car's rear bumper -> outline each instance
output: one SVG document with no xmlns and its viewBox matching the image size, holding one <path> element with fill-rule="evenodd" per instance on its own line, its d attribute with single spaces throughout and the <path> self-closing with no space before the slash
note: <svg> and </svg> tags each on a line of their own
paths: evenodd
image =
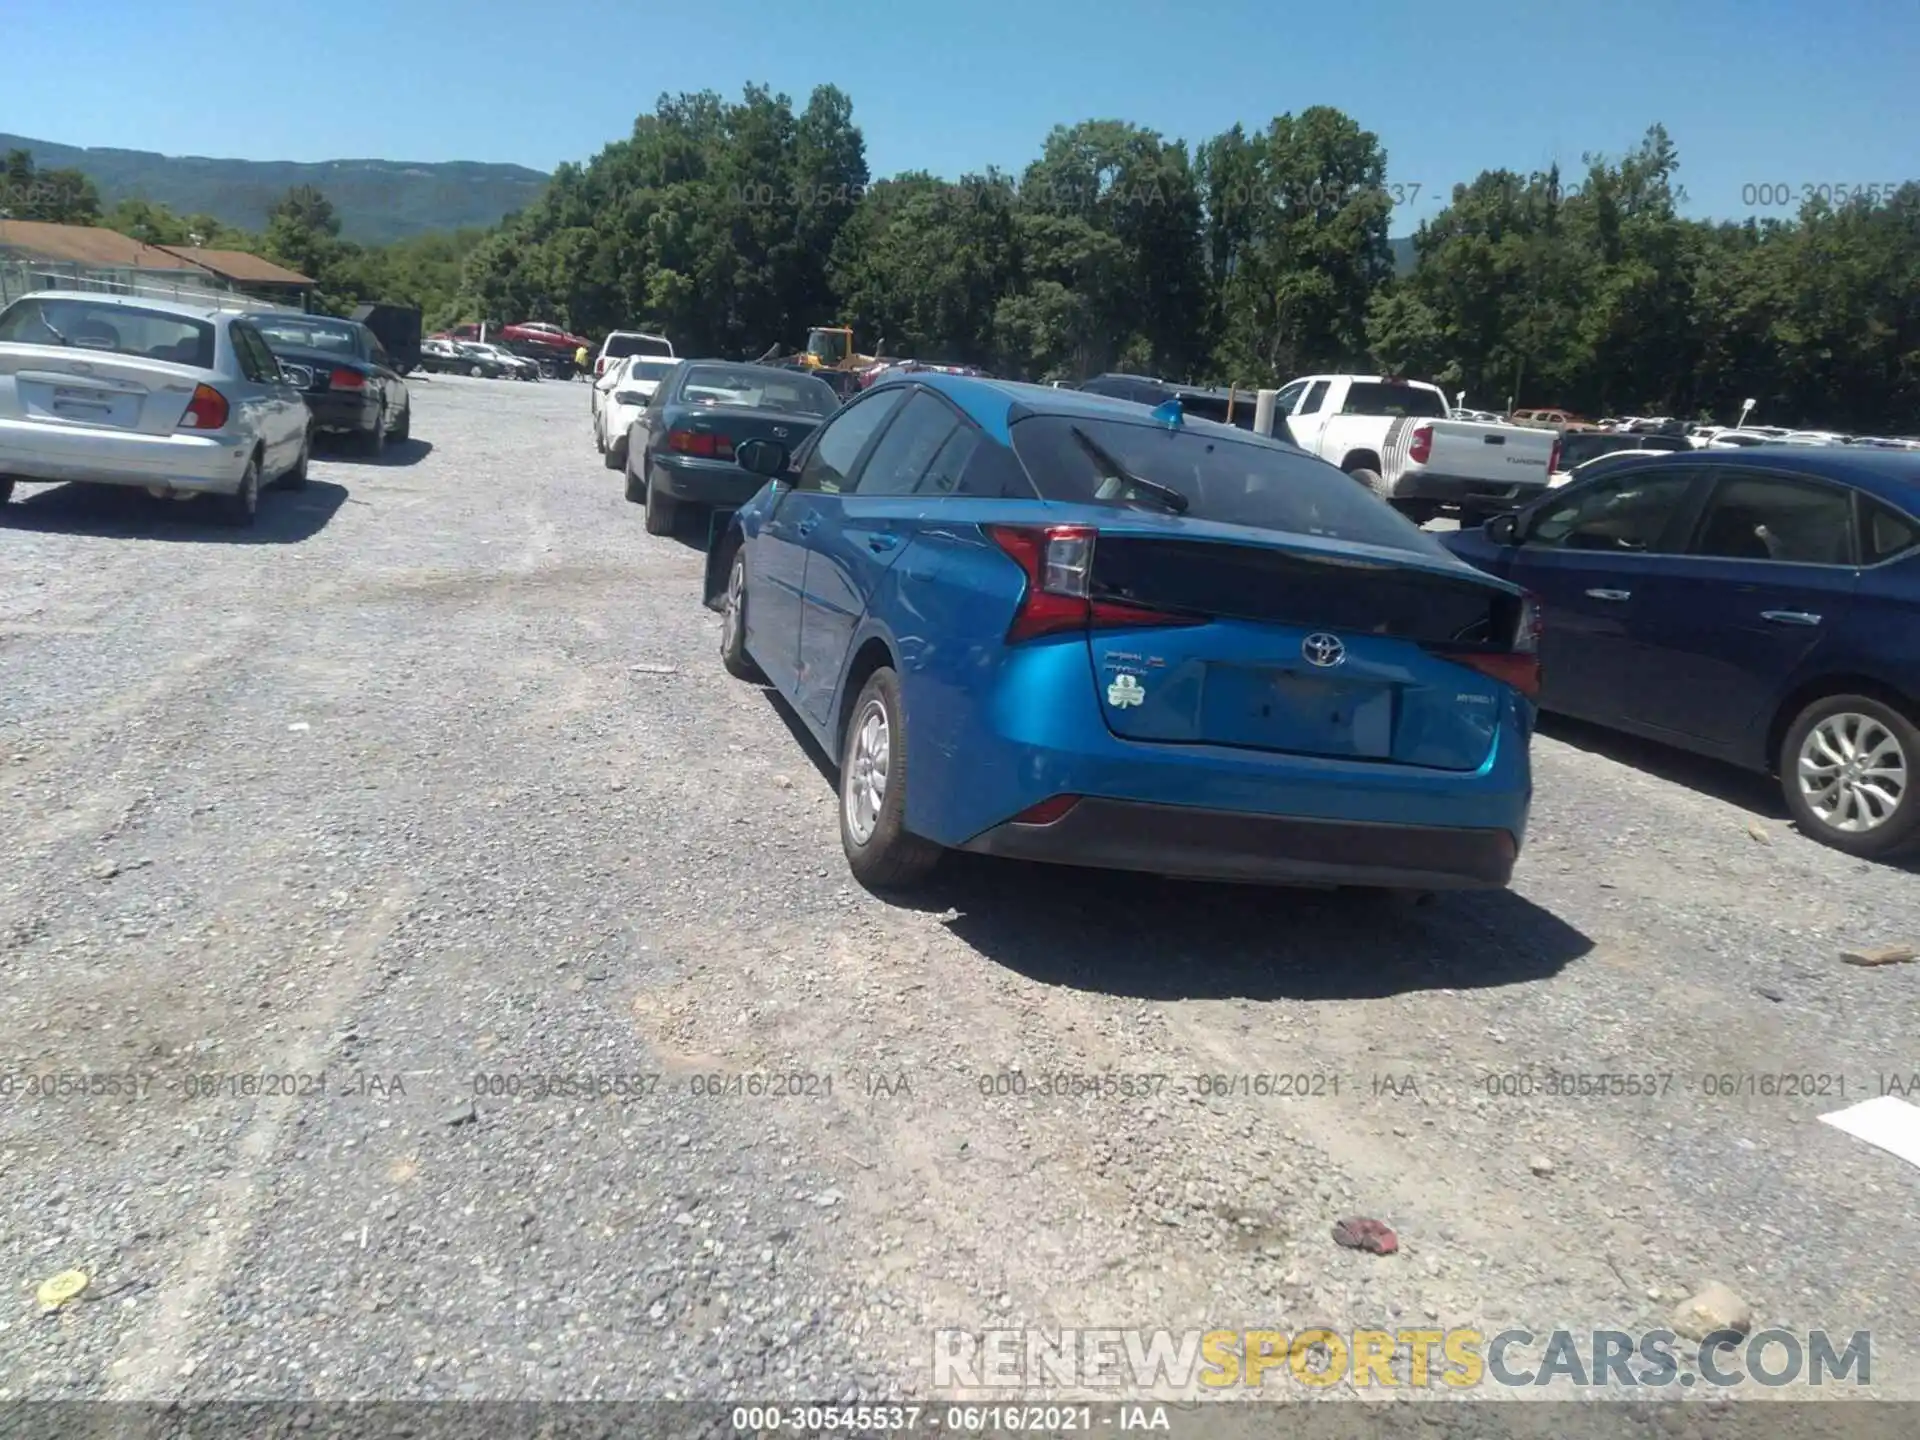
<svg viewBox="0 0 1920 1440">
<path fill-rule="evenodd" d="M 1532 796 L 1530 748 L 1534 711 L 1516 692 L 1505 692 L 1491 744 L 1478 765 L 1465 770 L 1203 743 L 1175 744 L 1130 740 L 1114 734 L 1104 718 L 1083 642 L 1076 640 L 1011 647 L 997 676 L 983 682 L 975 670 L 979 647 L 955 644 L 905 651 L 902 666 L 908 741 L 907 829 L 946 847 L 1158 872 L 1303 883 L 1403 884 L 1420 887 L 1502 884 L 1524 843 Z M 1012 820 L 1051 797 L 1071 795 L 1081 801 L 1056 827 L 1015 827 Z M 1464 853 L 1451 861 L 1443 853 L 1452 845 Z"/>
<path fill-rule="evenodd" d="M 42 483 L 80 482 L 137 487 L 162 487 L 182 493 L 232 493 L 238 489 L 252 451 L 252 440 L 240 434 L 177 432 L 158 435 L 95 429 L 29 420 L 0 419 L 0 477 Z"/>
<path fill-rule="evenodd" d="M 1548 479 L 1543 471 L 1539 480 L 1508 483 L 1440 474 L 1422 469 L 1402 473 L 1392 486 L 1392 499 L 1397 500 L 1416 500 L 1476 508 L 1517 507 L 1546 492 Z"/>
<path fill-rule="evenodd" d="M 766 484 L 765 478 L 727 462 L 655 456 L 648 481 L 650 491 L 657 491 L 674 500 L 710 506 L 736 509 L 742 506 Z"/>
<path fill-rule="evenodd" d="M 378 397 L 370 394 L 350 393 L 308 393 L 305 397 L 317 431 L 328 434 L 365 434 L 375 430 L 380 412 Z"/>
<path fill-rule="evenodd" d="M 1171 875 L 1185 878 L 1275 884 L 1334 884 L 1426 889 L 1500 888 L 1508 885 L 1518 852 L 1513 834 L 1502 828 L 1464 828 L 1337 821 L 1089 798 L 1049 825 L 1004 823 L 971 840 L 962 849 L 995 856 Z"/>
</svg>

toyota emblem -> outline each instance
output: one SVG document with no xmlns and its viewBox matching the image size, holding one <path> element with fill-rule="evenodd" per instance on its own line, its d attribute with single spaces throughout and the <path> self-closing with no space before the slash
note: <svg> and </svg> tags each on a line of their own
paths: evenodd
<svg viewBox="0 0 1920 1440">
<path fill-rule="evenodd" d="M 1329 668 L 1340 664 L 1344 661 L 1346 652 L 1344 644 L 1338 637 L 1326 632 L 1316 632 L 1306 637 L 1302 643 L 1302 655 L 1309 663 L 1317 667 Z"/>
</svg>

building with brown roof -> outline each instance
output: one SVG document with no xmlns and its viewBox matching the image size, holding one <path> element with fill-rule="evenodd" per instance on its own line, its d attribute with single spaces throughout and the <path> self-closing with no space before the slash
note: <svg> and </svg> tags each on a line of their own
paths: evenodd
<svg viewBox="0 0 1920 1440">
<path fill-rule="evenodd" d="M 156 247 L 199 266 L 226 281 L 235 289 L 260 298 L 299 306 L 305 309 L 316 284 L 313 279 L 246 252 L 196 247 L 161 246 Z"/>
<path fill-rule="evenodd" d="M 0 220 L 0 301 L 5 301 L 9 289 L 17 292 L 73 284 L 103 284 L 116 288 L 141 286 L 197 293 L 237 292 L 264 300 L 306 308 L 315 284 L 314 280 L 245 252 L 151 245 L 105 228 L 34 221 Z"/>
</svg>

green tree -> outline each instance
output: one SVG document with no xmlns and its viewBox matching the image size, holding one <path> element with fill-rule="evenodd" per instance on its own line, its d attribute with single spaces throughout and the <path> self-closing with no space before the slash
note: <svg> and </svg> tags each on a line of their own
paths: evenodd
<svg viewBox="0 0 1920 1440">
<path fill-rule="evenodd" d="M 39 169 L 27 149 L 11 149 L 0 167 L 0 218 L 77 225 L 97 225 L 101 218 L 101 200 L 94 183 L 81 171 L 69 168 Z"/>
</svg>

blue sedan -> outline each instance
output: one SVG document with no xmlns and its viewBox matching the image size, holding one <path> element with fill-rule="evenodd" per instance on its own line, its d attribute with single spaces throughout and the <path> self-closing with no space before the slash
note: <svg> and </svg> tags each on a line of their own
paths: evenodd
<svg viewBox="0 0 1920 1440">
<path fill-rule="evenodd" d="M 1850 447 L 1758 446 L 1644 458 L 1559 490 L 1517 512 L 1447 539 L 1457 555 L 1538 595 L 1545 615 L 1543 707 L 1780 777 L 1787 805 L 1803 832 L 1862 858 L 1890 855 L 1920 839 L 1920 798 L 1914 793 L 1920 741 L 1920 455 Z"/>
<path fill-rule="evenodd" d="M 1518 587 L 1476 571 L 1332 467 L 1290 446 L 1180 413 L 1080 392 L 925 372 L 886 379 L 839 410 L 793 453 L 770 439 L 740 445 L 737 462 L 770 480 L 718 533 L 708 559 L 707 602 L 723 611 L 722 660 L 734 676 L 771 682 L 840 767 L 840 828 L 849 864 L 860 882 L 881 890 L 921 879 L 945 849 L 1204 879 L 1417 890 L 1505 886 L 1522 844 L 1531 797 L 1529 745 L 1538 672 L 1533 607 Z"/>
</svg>

